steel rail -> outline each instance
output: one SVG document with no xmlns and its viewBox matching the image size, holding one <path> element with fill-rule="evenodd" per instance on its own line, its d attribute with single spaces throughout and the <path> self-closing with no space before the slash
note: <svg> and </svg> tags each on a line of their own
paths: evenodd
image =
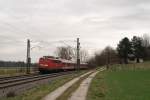
<svg viewBox="0 0 150 100">
<path fill-rule="evenodd" d="M 28 78 L 24 77 L 26 78 L 15 79 L 3 81 L 0 82 L 0 89 L 9 87 L 17 85 L 19 85 L 31 82 L 40 80 L 44 79 L 51 78 L 59 76 L 73 73 L 73 71 L 69 72 L 63 72 L 50 74 L 38 75 L 39 76 L 27 77 Z"/>
<path fill-rule="evenodd" d="M 19 78 L 22 77 L 27 77 L 31 76 L 38 75 L 37 73 L 33 74 L 26 74 L 13 76 L 6 76 L 0 77 L 0 81 L 12 79 L 18 78 L 19 76 Z"/>
</svg>

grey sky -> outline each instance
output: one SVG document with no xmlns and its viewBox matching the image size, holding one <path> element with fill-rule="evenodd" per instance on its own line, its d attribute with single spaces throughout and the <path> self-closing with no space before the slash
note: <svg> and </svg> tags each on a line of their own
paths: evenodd
<svg viewBox="0 0 150 100">
<path fill-rule="evenodd" d="M 43 48 L 39 49 L 37 48 L 32 50 L 31 54 L 33 61 L 37 61 L 40 56 L 47 55 L 53 55 L 54 51 L 56 47 L 64 44 L 59 41 L 64 40 L 66 41 L 64 42 L 70 45 L 75 46 L 75 42 L 72 42 L 78 37 L 80 37 L 81 43 L 82 48 L 87 49 L 91 53 L 99 49 L 101 49 L 108 45 L 115 47 L 120 39 L 126 36 L 130 38 L 134 35 L 143 36 L 141 35 L 145 33 L 150 34 L 149 22 L 150 23 L 150 0 L 0 0 L 0 48 L 1 46 L 0 53 L 0 60 L 20 60 L 25 61 L 26 51 L 26 39 L 29 38 L 32 40 L 32 46 L 40 45 Z"/>
</svg>

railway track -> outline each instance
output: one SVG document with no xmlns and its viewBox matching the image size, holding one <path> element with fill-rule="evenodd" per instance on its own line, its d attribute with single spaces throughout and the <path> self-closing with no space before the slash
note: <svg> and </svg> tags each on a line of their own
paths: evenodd
<svg viewBox="0 0 150 100">
<path fill-rule="evenodd" d="M 38 75 L 38 73 L 36 74 L 28 74 L 22 75 L 10 76 L 6 76 L 0 77 L 0 81 L 12 79 L 15 79 L 23 77 L 28 77 L 36 75 Z"/>
<path fill-rule="evenodd" d="M 9 96 L 10 94 L 12 95 L 13 93 L 13 96 L 19 94 L 19 93 L 23 93 L 25 91 L 41 84 L 45 84 L 49 82 L 53 79 L 61 76 L 70 74 L 74 73 L 74 71 L 70 71 L 68 72 L 52 73 L 52 74 L 36 75 L 27 75 L 19 77 L 18 76 L 16 77 L 12 77 L 11 79 L 11 77 L 4 79 L 6 78 L 0 78 L 0 97 Z"/>
</svg>

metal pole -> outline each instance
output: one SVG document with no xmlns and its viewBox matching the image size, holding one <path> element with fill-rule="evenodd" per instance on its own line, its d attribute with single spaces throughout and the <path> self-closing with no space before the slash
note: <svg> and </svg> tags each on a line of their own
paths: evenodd
<svg viewBox="0 0 150 100">
<path fill-rule="evenodd" d="M 79 55 L 80 45 L 79 38 L 77 38 L 77 70 L 80 70 L 80 53 Z"/>
<path fill-rule="evenodd" d="M 25 73 L 29 74 L 30 72 L 30 65 L 31 61 L 30 54 L 30 40 L 28 38 L 27 43 L 27 60 L 26 58 L 27 62 L 27 66 L 26 64 L 27 70 L 27 72 Z"/>
</svg>

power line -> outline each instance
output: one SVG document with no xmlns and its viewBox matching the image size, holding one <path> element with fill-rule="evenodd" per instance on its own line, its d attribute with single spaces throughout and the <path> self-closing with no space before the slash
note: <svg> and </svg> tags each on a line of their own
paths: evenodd
<svg viewBox="0 0 150 100">
<path fill-rule="evenodd" d="M 73 49 L 75 49 L 75 47 L 73 47 L 63 41 L 60 41 L 60 42 Z"/>
<path fill-rule="evenodd" d="M 8 26 L 12 28 L 13 30 L 14 28 L 16 32 L 23 33 L 29 35 L 30 36 L 32 35 L 18 27 L 15 26 L 7 22 L 1 21 L 1 25 L 3 22 L 3 24 Z"/>
</svg>

